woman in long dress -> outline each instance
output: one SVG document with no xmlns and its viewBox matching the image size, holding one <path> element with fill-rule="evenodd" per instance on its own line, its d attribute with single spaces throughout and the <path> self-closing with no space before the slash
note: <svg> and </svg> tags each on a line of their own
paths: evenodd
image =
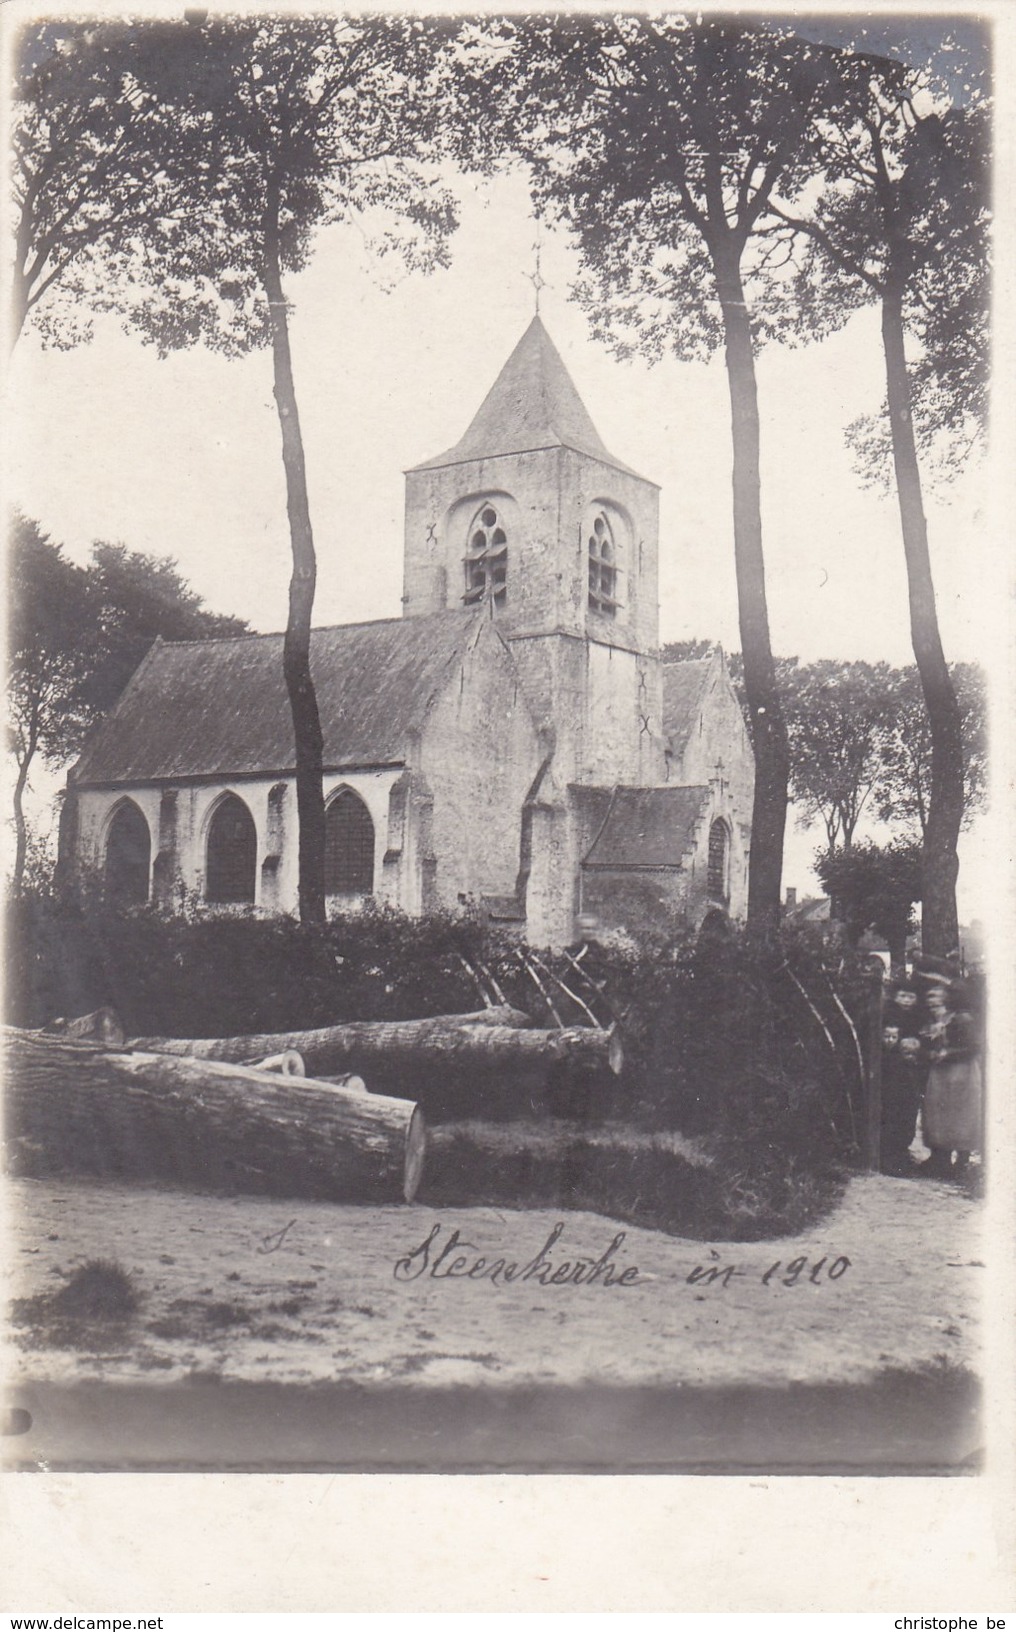
<svg viewBox="0 0 1016 1632">
<path fill-rule="evenodd" d="M 932 1153 L 924 1167 L 929 1176 L 951 1177 L 965 1170 L 971 1151 L 981 1149 L 983 1102 L 982 1079 L 978 1045 L 978 1028 L 970 1007 L 970 995 L 965 981 L 935 974 L 926 974 L 930 1020 L 926 1030 L 931 1060 L 922 1108 L 922 1137 Z"/>
</svg>

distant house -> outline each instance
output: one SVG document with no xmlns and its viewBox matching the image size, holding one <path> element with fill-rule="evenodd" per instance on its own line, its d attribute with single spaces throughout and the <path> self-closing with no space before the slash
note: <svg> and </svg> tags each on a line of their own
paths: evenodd
<svg viewBox="0 0 1016 1632">
<path fill-rule="evenodd" d="M 829 925 L 831 917 L 831 903 L 828 896 L 797 898 L 797 891 L 791 887 L 787 889 L 783 913 L 783 921 L 787 926 L 798 927 Z"/>
<path fill-rule="evenodd" d="M 843 925 L 832 918 L 831 903 L 829 896 L 811 897 L 798 901 L 796 890 L 788 887 L 783 912 L 783 923 L 789 927 L 812 928 L 824 941 L 843 931 Z M 892 955 L 889 944 L 885 937 L 870 929 L 862 934 L 856 944 L 857 950 L 879 959 L 888 973 L 892 964 Z M 920 931 L 907 936 L 906 947 L 908 957 L 920 949 Z"/>
<path fill-rule="evenodd" d="M 311 658 L 324 737 L 327 893 L 332 906 L 348 909 L 375 898 L 416 914 L 469 901 L 543 945 L 618 928 L 637 934 L 745 912 L 754 766 L 750 746 L 721 650 L 695 661 L 661 664 L 658 631 L 658 489 L 608 453 L 539 317 L 530 325 L 458 445 L 406 473 L 404 614 L 398 619 L 316 630 Z M 281 634 L 194 643 L 155 643 L 111 714 L 91 735 L 69 781 L 64 849 L 122 902 L 155 899 L 170 909 L 187 891 L 216 908 L 292 912 L 297 902 L 297 833 L 291 720 L 283 681 Z"/>
</svg>

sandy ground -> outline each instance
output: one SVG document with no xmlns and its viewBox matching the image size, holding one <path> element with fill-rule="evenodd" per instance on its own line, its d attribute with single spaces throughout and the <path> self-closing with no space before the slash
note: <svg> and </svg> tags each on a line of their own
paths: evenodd
<svg viewBox="0 0 1016 1632">
<path fill-rule="evenodd" d="M 22 1298 L 56 1290 L 88 1259 L 114 1259 L 131 1274 L 141 1305 L 129 1324 L 101 1329 L 77 1349 L 42 1345 L 27 1327 L 8 1328 L 7 1376 L 13 1381 L 221 1379 L 235 1381 L 517 1385 L 525 1383 L 711 1385 L 863 1382 L 898 1368 L 939 1374 L 958 1365 L 978 1369 L 983 1243 L 979 1204 L 947 1184 L 872 1176 L 854 1179 L 834 1216 L 804 1237 L 747 1245 L 690 1241 L 630 1227 L 589 1213 L 391 1206 L 355 1207 L 65 1182 L 17 1181 L 8 1186 L 11 1245 L 7 1295 Z M 628 1284 L 540 1284 L 535 1274 L 507 1285 L 461 1276 L 397 1280 L 394 1267 L 438 1227 L 429 1262 L 457 1228 L 462 1243 L 442 1268 L 459 1258 L 533 1260 L 558 1222 L 565 1229 L 547 1256 L 552 1264 L 594 1262 L 623 1231 L 611 1261 L 615 1275 L 636 1268 Z M 790 1286 L 787 1266 L 801 1256 L 809 1262 Z M 697 1268 L 737 1273 L 690 1280 Z"/>
</svg>

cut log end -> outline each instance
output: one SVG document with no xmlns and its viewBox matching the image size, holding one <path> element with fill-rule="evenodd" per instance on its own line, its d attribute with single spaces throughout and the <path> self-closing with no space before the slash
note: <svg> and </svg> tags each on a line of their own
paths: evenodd
<svg viewBox="0 0 1016 1632">
<path fill-rule="evenodd" d="M 619 1029 L 616 1024 L 611 1026 L 609 1031 L 608 1060 L 609 1069 L 615 1076 L 619 1076 L 623 1070 L 624 1058 L 624 1050 Z"/>
<path fill-rule="evenodd" d="M 407 1130 L 406 1141 L 405 1176 L 403 1190 L 404 1199 L 409 1205 L 413 1202 L 422 1179 L 426 1146 L 426 1130 L 424 1118 L 420 1110 L 417 1106 L 413 1111 Z"/>
<path fill-rule="evenodd" d="M 303 1078 L 307 1075 L 303 1056 L 296 1049 L 288 1049 L 253 1063 L 251 1068 L 277 1073 L 285 1076 Z"/>
<path fill-rule="evenodd" d="M 319 1083 L 324 1083 L 334 1087 L 344 1088 L 352 1092 L 361 1093 L 367 1093 L 366 1079 L 357 1074 L 346 1073 L 318 1078 L 314 1079 Z"/>
</svg>

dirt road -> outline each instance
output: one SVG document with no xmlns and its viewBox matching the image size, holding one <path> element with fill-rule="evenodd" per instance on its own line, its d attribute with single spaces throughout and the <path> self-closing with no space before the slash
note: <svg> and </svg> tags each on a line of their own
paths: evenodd
<svg viewBox="0 0 1016 1632">
<path fill-rule="evenodd" d="M 19 1181 L 9 1185 L 13 1298 L 26 1299 L 57 1290 L 87 1260 L 113 1259 L 129 1272 L 140 1305 L 131 1320 L 96 1328 L 75 1347 L 36 1319 L 10 1327 L 9 1379 L 31 1382 L 216 1380 L 247 1383 L 454 1386 L 596 1385 L 658 1388 L 861 1384 L 898 1370 L 935 1375 L 978 1367 L 982 1242 L 979 1204 L 949 1185 L 866 1176 L 854 1180 L 836 1214 L 805 1237 L 747 1245 L 689 1241 L 629 1227 L 590 1213 L 339 1206 L 84 1184 Z"/>
</svg>

